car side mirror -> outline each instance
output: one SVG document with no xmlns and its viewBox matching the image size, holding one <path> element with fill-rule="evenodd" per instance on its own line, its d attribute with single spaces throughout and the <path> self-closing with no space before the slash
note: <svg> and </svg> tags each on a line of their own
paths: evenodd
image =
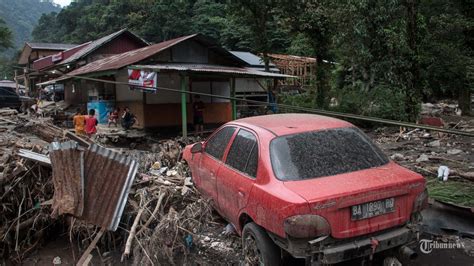
<svg viewBox="0 0 474 266">
<path fill-rule="evenodd" d="M 197 142 L 199 143 L 194 144 L 191 149 L 191 153 L 199 153 L 203 151 L 203 143 L 201 142 Z"/>
</svg>

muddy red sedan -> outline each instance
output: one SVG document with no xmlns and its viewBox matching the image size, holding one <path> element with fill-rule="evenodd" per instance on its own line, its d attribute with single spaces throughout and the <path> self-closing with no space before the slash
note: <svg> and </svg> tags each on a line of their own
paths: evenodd
<svg viewBox="0 0 474 266">
<path fill-rule="evenodd" d="M 214 132 L 206 141 L 187 146 L 183 155 L 190 167 L 195 185 L 205 197 L 212 199 L 217 211 L 234 226 L 238 234 L 242 236 L 245 261 L 251 264 L 277 265 L 287 253 L 297 258 L 304 258 L 312 264 L 332 264 L 360 257 L 371 257 L 374 253 L 395 251 L 412 257 L 416 255 L 408 246 L 415 241 L 421 216 L 420 212 L 427 202 L 427 194 L 423 177 L 390 161 L 376 145 L 360 130 L 350 123 L 338 119 L 308 114 L 278 114 L 241 119 L 227 123 Z"/>
</svg>

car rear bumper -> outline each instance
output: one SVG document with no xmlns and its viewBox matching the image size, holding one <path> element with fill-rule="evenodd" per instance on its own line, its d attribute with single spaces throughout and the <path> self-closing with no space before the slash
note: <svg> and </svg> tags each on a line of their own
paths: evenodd
<svg viewBox="0 0 474 266">
<path fill-rule="evenodd" d="M 410 226 L 406 226 L 398 228 L 392 229 L 382 232 L 352 239 L 327 239 L 320 241 L 296 240 L 284 240 L 275 236 L 270 234 L 275 243 L 287 251 L 293 256 L 299 258 L 305 258 L 320 262 L 324 264 L 333 264 L 361 257 L 369 256 L 369 255 L 394 248 L 411 243 L 416 239 L 418 228 Z"/>
<path fill-rule="evenodd" d="M 319 260 L 323 263 L 332 264 L 352 259 L 372 255 L 374 246 L 374 253 L 375 253 L 391 249 L 406 244 L 414 239 L 415 235 L 411 229 L 404 227 L 368 238 L 357 240 L 352 242 L 324 248 L 319 256 Z M 373 245 L 373 243 L 377 243 L 377 245 Z"/>
</svg>

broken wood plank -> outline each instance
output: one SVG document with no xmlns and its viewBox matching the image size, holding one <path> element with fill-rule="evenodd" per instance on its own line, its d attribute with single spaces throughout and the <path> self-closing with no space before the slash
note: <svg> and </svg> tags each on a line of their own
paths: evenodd
<svg viewBox="0 0 474 266">
<path fill-rule="evenodd" d="M 34 161 L 46 166 L 51 166 L 51 161 L 48 156 L 38 153 L 30 151 L 31 150 L 20 149 L 18 153 L 18 157 L 19 155 L 20 157 Z"/>
<path fill-rule="evenodd" d="M 93 240 L 83 254 L 77 263 L 76 266 L 80 266 L 87 265 L 88 261 L 90 261 L 89 256 L 92 251 L 96 246 L 98 242 L 102 236 L 105 231 L 105 229 L 104 228 L 100 228 L 102 229 L 98 232 Z"/>
</svg>

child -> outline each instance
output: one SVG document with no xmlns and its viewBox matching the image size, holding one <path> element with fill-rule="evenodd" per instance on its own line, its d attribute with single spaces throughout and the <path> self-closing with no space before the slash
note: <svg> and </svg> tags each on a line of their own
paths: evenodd
<svg viewBox="0 0 474 266">
<path fill-rule="evenodd" d="M 76 112 L 76 114 L 73 118 L 73 122 L 75 130 L 75 133 L 78 135 L 86 135 L 86 133 L 84 129 L 86 117 L 83 114 L 82 116 L 81 110 L 79 107 Z"/>
<path fill-rule="evenodd" d="M 117 122 L 119 115 L 119 108 L 115 108 L 117 109 L 114 109 L 114 111 L 109 113 L 108 120 L 108 126 L 109 128 L 111 124 L 114 124 L 116 128 L 117 126 Z"/>
<path fill-rule="evenodd" d="M 95 111 L 94 109 L 90 109 L 89 112 L 89 116 L 86 118 L 85 123 L 85 131 L 88 137 L 90 137 L 96 133 L 97 132 L 97 128 L 96 127 L 98 123 L 97 119 L 95 117 Z"/>
</svg>

